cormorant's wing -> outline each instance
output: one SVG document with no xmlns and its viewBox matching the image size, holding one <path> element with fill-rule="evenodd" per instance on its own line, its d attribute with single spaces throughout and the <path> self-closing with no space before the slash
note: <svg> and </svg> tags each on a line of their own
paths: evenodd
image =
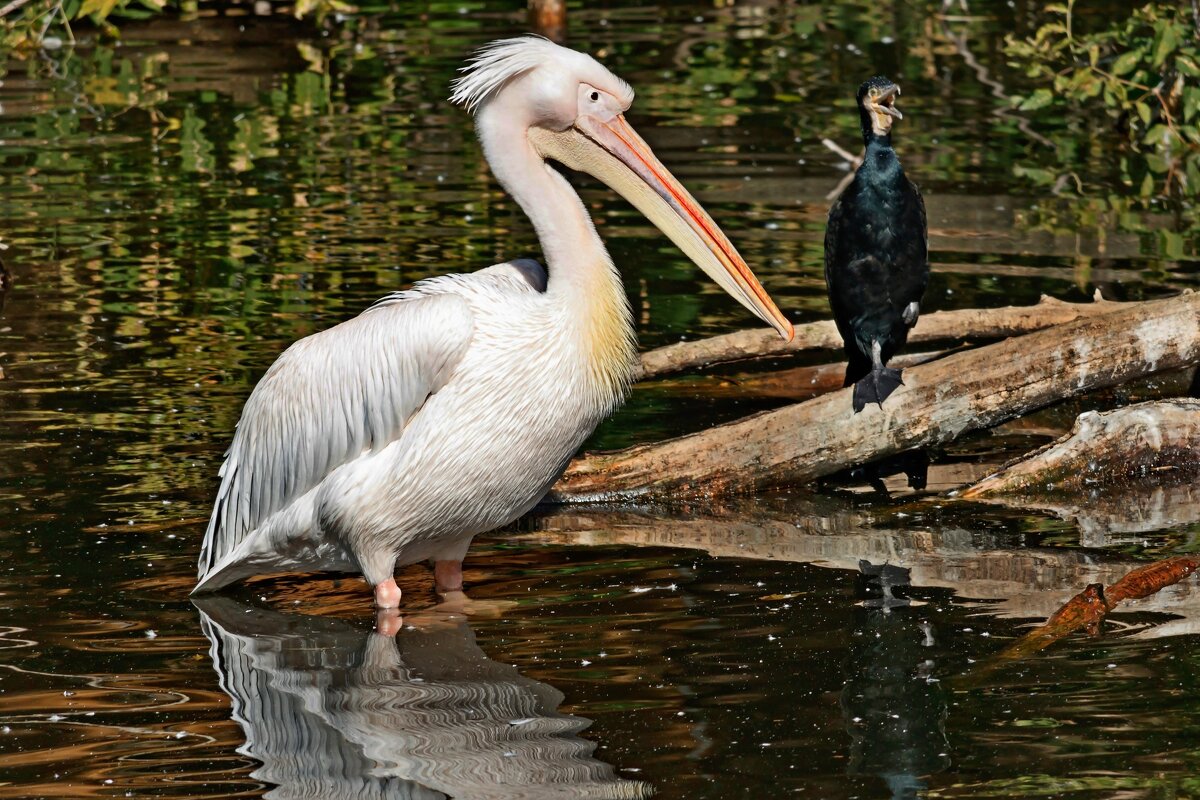
<svg viewBox="0 0 1200 800">
<path fill-rule="evenodd" d="M 834 266 L 838 261 L 838 247 L 840 242 L 839 237 L 844 218 L 844 199 L 846 195 L 845 191 L 838 196 L 830 210 L 828 217 L 824 240 L 824 272 L 827 286 L 832 286 L 832 274 L 834 270 Z"/>
<path fill-rule="evenodd" d="M 197 591 L 215 589 L 238 576 L 226 576 L 223 561 L 264 521 L 316 487 L 330 472 L 367 451 L 378 450 L 395 440 L 429 397 L 445 385 L 469 345 L 474 331 L 474 318 L 466 299 L 450 291 L 438 292 L 437 287 L 452 284 L 445 277 L 388 298 L 353 319 L 295 342 L 275 361 L 253 391 L 244 408 L 220 474 L 222 481 L 200 552 Z"/>
<path fill-rule="evenodd" d="M 928 284 L 930 273 L 928 250 L 928 238 L 927 215 L 923 196 L 915 183 L 906 177 L 907 187 L 914 201 L 911 207 L 911 220 L 907 226 L 909 230 L 914 228 L 920 232 L 920 237 L 910 237 L 903 240 L 895 257 L 897 266 L 897 275 L 898 279 L 893 300 L 896 307 L 902 309 L 915 303 L 918 307 Z M 905 324 L 910 328 L 916 324 L 917 315 L 905 315 Z"/>
<path fill-rule="evenodd" d="M 849 257 L 849 249 L 844 246 L 843 238 L 852 235 L 853 231 L 847 229 L 848 222 L 846 218 L 847 201 L 857 190 L 857 181 L 850 184 L 838 197 L 831 209 L 828 217 L 824 243 L 825 267 L 824 271 L 830 305 L 836 324 L 849 352 L 853 351 L 853 332 L 849 325 L 854 307 L 846 305 L 847 293 L 844 285 L 847 277 L 842 273 L 846 270 Z"/>
</svg>

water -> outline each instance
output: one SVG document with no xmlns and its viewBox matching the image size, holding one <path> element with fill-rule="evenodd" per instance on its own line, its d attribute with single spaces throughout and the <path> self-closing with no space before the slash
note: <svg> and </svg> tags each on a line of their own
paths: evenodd
<svg viewBox="0 0 1200 800">
<path fill-rule="evenodd" d="M 0 238 L 12 280 L 0 318 L 0 797 L 738 797 L 1191 797 L 1200 794 L 1195 589 L 1186 583 L 1114 617 L 1100 638 L 1074 637 L 1031 659 L 979 677 L 1002 646 L 1091 580 L 1111 581 L 1142 559 L 1196 550 L 1195 489 L 1169 487 L 1036 512 L 866 496 L 843 484 L 714 507 L 547 509 L 474 543 L 465 580 L 482 611 L 467 621 L 439 611 L 425 567 L 403 569 L 405 627 L 394 641 L 373 633 L 365 586 L 355 577 L 258 581 L 196 609 L 186 598 L 222 452 L 250 387 L 286 343 L 343 319 L 414 279 L 536 252 L 529 226 L 488 175 L 466 115 L 446 104 L 447 84 L 468 50 L 489 38 L 523 30 L 522 5 L 452 3 L 372 12 L 324 34 L 285 19 L 233 16 L 125 27 L 125 41 L 8 58 L 0 94 Z M 996 50 L 1004 32 L 1029 30 L 1026 4 L 948 23 L 920 8 L 843 5 L 616 5 L 571 11 L 571 44 L 598 54 L 639 91 L 631 120 L 726 230 L 787 312 L 799 321 L 826 317 L 820 261 L 826 195 L 845 174 L 821 137 L 855 148 L 854 85 L 879 70 L 904 84 L 901 157 L 928 197 L 934 267 L 929 309 L 1032 303 L 1038 296 L 1144 298 L 1200 287 L 1194 215 L 1168 204 L 1112 213 L 1123 190 L 1101 139 L 1077 165 L 1101 191 L 1084 200 L 1053 196 L 1015 176 L 1014 167 L 1054 161 L 1027 140 L 972 63 L 1013 93 L 1021 81 Z M 589 180 L 579 184 L 625 277 L 643 347 L 748 326 L 747 316 L 622 202 Z M 688 378 L 641 387 L 588 446 L 622 446 L 777 405 L 783 399 Z M 1173 391 L 1170 378 L 1101 394 L 945 448 L 933 482 L 943 487 L 1063 430 L 1078 412 Z M 857 570 L 861 559 L 911 568 L 903 604 L 882 603 Z M 967 34 L 970 62 L 948 37 Z"/>
</svg>

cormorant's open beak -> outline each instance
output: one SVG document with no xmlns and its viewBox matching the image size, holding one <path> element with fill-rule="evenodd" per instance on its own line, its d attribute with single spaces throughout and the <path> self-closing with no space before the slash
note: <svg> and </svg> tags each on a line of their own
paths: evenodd
<svg viewBox="0 0 1200 800">
<path fill-rule="evenodd" d="M 902 119 L 903 115 L 894 105 L 895 100 L 901 93 L 899 85 L 893 85 L 875 98 L 875 103 L 879 111 L 898 119 Z"/>
<path fill-rule="evenodd" d="M 591 116 L 581 116 L 572 127 L 560 132 L 534 127 L 529 132 L 531 141 L 543 157 L 551 158 L 570 168 L 591 174 L 619 193 L 656 225 L 695 263 L 732 296 L 761 319 L 775 328 L 786 341 L 794 336 L 793 326 L 780 311 L 737 251 L 714 221 L 663 165 L 621 114 L 607 121 Z"/>
</svg>

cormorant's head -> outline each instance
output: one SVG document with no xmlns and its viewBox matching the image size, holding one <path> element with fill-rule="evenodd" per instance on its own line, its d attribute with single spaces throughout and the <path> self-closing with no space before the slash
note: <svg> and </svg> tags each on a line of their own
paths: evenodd
<svg viewBox="0 0 1200 800">
<path fill-rule="evenodd" d="M 901 112 L 894 107 L 895 100 L 901 93 L 900 87 L 884 76 L 876 76 L 863 83 L 858 89 L 857 96 L 864 138 L 870 135 L 885 137 L 889 135 L 894 120 L 903 118 Z"/>
</svg>

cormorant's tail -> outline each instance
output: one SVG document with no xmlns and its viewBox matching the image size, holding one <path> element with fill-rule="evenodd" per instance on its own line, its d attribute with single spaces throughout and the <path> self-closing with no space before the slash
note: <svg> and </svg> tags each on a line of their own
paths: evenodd
<svg viewBox="0 0 1200 800">
<path fill-rule="evenodd" d="M 867 375 L 854 383 L 853 396 L 853 409 L 855 413 L 862 411 L 868 403 L 882 404 L 892 392 L 902 384 L 901 370 L 892 368 L 882 367 L 870 371 Z"/>
</svg>

